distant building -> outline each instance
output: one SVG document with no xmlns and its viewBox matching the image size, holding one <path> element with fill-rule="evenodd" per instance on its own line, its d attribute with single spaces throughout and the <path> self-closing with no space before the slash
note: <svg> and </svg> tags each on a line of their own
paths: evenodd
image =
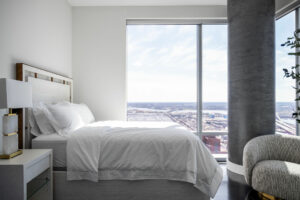
<svg viewBox="0 0 300 200">
<path fill-rule="evenodd" d="M 215 137 L 207 136 L 203 136 L 203 141 L 206 145 L 211 151 L 213 153 L 220 153 L 221 151 L 221 139 L 219 139 Z"/>
</svg>

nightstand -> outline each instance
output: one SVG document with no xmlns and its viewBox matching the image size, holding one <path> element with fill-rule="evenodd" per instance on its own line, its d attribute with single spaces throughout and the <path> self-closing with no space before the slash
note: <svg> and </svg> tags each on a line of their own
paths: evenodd
<svg viewBox="0 0 300 200">
<path fill-rule="evenodd" d="M 24 149 L 22 155 L 9 159 L 0 159 L 0 199 L 3 200 L 53 200 L 52 177 L 52 150 L 48 149 Z"/>
</svg>

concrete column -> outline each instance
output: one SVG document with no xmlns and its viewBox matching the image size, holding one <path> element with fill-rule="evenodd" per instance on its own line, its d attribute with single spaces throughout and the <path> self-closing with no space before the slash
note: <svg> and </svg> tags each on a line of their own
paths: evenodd
<svg viewBox="0 0 300 200">
<path fill-rule="evenodd" d="M 246 143 L 253 138 L 258 136 L 275 133 L 275 43 L 274 39 L 275 31 L 275 0 L 228 0 L 229 45 L 228 43 L 229 55 L 229 143 L 228 150 L 229 170 L 236 173 L 242 172 L 242 165 L 243 149 Z"/>
</svg>

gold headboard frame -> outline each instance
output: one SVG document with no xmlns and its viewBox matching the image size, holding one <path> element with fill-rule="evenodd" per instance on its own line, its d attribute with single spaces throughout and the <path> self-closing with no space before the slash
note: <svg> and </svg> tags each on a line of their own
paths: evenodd
<svg viewBox="0 0 300 200">
<path fill-rule="evenodd" d="M 51 83 L 58 85 L 60 85 L 60 84 L 69 86 L 69 90 L 67 94 L 68 95 L 68 99 L 71 103 L 73 100 L 73 81 L 71 78 L 60 75 L 52 72 L 35 67 L 22 63 L 17 63 L 16 66 L 16 79 L 22 81 L 28 82 L 28 80 L 33 79 L 38 79 L 45 82 L 48 81 L 51 86 Z M 29 124 L 27 118 L 27 109 L 15 109 L 14 111 L 18 114 L 19 122 L 18 121 L 19 128 L 18 132 L 19 136 L 19 148 L 21 149 L 26 148 L 30 148 L 31 144 L 31 141 L 32 137 L 30 133 L 30 129 Z"/>
</svg>

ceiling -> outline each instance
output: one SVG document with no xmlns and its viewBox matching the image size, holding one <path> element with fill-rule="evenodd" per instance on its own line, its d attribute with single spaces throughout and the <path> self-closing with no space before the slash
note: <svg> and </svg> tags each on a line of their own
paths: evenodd
<svg viewBox="0 0 300 200">
<path fill-rule="evenodd" d="M 188 6 L 193 5 L 225 5 L 227 4 L 227 0 L 69 0 L 69 3 L 73 6 L 180 6 L 184 5 Z"/>
</svg>

